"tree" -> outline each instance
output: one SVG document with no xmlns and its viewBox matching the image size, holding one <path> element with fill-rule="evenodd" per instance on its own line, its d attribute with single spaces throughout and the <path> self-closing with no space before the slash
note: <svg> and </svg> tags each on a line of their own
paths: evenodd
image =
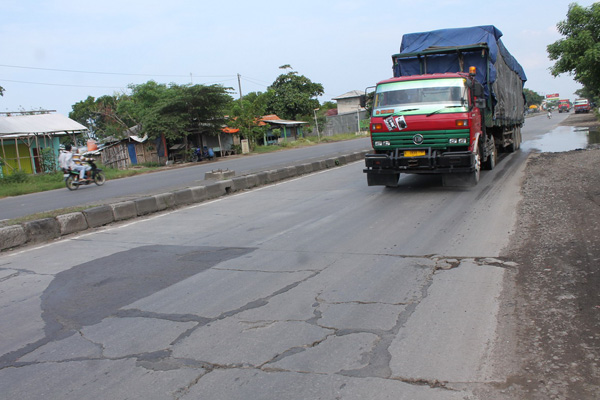
<svg viewBox="0 0 600 400">
<path fill-rule="evenodd" d="M 249 139 L 252 143 L 256 143 L 256 140 L 261 137 L 266 133 L 266 127 L 259 125 L 260 118 L 265 114 L 267 98 L 266 94 L 258 92 L 251 92 L 246 95 L 239 101 L 233 102 L 230 111 L 230 117 L 228 123 L 229 126 L 240 130 L 240 135 Z"/>
<path fill-rule="evenodd" d="M 90 95 L 86 100 L 77 103 L 72 106 L 72 111 L 68 114 L 70 118 L 88 127 L 93 136 L 101 138 L 110 136 L 121 137 L 124 131 L 134 124 L 131 119 L 120 116 L 117 112 L 118 104 L 126 98 L 126 96 L 112 95 L 114 96 L 105 95 L 96 99 Z"/>
<path fill-rule="evenodd" d="M 218 134 L 225 123 L 225 114 L 232 100 L 227 89 L 220 85 L 180 85 L 172 84 L 168 86 L 150 81 L 144 84 L 131 86 L 132 94 L 128 100 L 119 105 L 118 111 L 119 115 L 129 115 L 141 125 L 142 132 L 148 134 L 150 138 L 155 138 L 163 134 L 170 141 L 184 140 L 192 133 L 199 133 Z"/>
<path fill-rule="evenodd" d="M 313 114 L 313 110 L 319 107 L 319 102 L 316 98 L 324 93 L 323 84 L 313 82 L 305 76 L 299 74 L 295 71 L 290 71 L 286 73 L 279 75 L 273 83 L 268 89 L 267 111 L 275 114 L 284 119 L 296 120 L 301 116 L 309 116 Z M 288 64 L 279 67 L 282 69 L 292 69 Z"/>
<path fill-rule="evenodd" d="M 576 81 L 580 83 L 595 97 L 600 95 L 600 3 L 593 3 L 590 7 L 584 8 L 575 3 L 571 3 L 568 10 L 567 19 L 558 23 L 557 28 L 563 38 L 547 46 L 549 58 L 556 62 L 550 69 L 552 75 L 556 77 L 563 73 L 568 73 L 573 76 Z"/>
<path fill-rule="evenodd" d="M 524 88 L 523 90 L 525 97 L 527 106 L 528 105 L 537 105 L 541 104 L 544 98 L 544 97 L 536 92 L 529 89 Z"/>
</svg>

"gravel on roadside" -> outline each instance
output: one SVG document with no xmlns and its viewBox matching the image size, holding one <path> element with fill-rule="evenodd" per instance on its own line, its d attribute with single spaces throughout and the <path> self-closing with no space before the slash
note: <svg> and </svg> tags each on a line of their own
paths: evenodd
<svg viewBox="0 0 600 400">
<path fill-rule="evenodd" d="M 521 193 L 522 197 L 517 214 L 517 227 L 505 256 L 519 265 L 515 278 L 515 312 L 517 361 L 518 369 L 510 380 L 511 391 L 515 399 L 564 399 L 591 400 L 600 398 L 600 148 L 594 145 L 590 148 L 559 153 L 545 153 L 533 154 L 528 161 Z M 593 115 L 578 115 L 572 114 L 561 125 L 598 127 L 600 125 Z"/>
</svg>

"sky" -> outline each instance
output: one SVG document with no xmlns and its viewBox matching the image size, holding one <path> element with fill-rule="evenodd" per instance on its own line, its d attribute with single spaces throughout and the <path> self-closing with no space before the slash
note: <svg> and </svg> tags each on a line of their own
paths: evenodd
<svg viewBox="0 0 600 400">
<path fill-rule="evenodd" d="M 0 5 L 0 85 L 6 90 L 0 100 L 0 113 L 44 109 L 68 115 L 74 104 L 87 98 L 131 92 L 127 86 L 152 80 L 166 84 L 218 84 L 232 88 L 232 96 L 239 99 L 239 93 L 264 92 L 284 70 L 278 68 L 288 63 L 299 74 L 323 85 L 325 94 L 319 98 L 321 103 L 353 90 L 362 90 L 392 76 L 392 55 L 398 53 L 403 34 L 449 28 L 494 24 L 503 33 L 502 42 L 524 68 L 528 79 L 524 86 L 542 95 L 558 92 L 561 98 L 576 99 L 574 91 L 582 87 L 566 73 L 554 79 L 548 70 L 554 63 L 548 59 L 546 46 L 562 38 L 556 28 L 557 23 L 566 19 L 570 0 L 523 1 L 403 0 L 388 1 L 338 0 L 271 1 L 183 0 L 104 0 L 100 1 L 62 0 L 1 0 Z M 577 4 L 587 7 L 595 2 L 579 0 Z"/>
</svg>

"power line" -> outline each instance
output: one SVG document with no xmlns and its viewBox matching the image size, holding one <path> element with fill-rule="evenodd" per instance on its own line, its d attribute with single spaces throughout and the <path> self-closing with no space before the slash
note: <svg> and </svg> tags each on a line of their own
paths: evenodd
<svg viewBox="0 0 600 400">
<path fill-rule="evenodd" d="M 123 89 L 125 88 L 121 86 L 119 87 L 102 86 L 88 85 L 84 85 L 62 84 L 49 83 L 39 82 L 34 82 L 14 80 L 2 79 L 0 79 L 0 82 L 6 82 L 21 83 L 38 85 L 55 86 L 75 87 L 86 88 L 94 88 L 117 89 Z"/>
<path fill-rule="evenodd" d="M 190 74 L 183 75 L 171 74 L 145 74 L 133 73 L 111 72 L 89 71 L 76 70 L 58 69 L 36 67 L 26 66 L 20 66 L 0 64 L 0 67 L 14 68 L 19 69 L 23 69 L 38 70 L 58 72 L 80 73 L 85 74 L 113 75 L 134 76 L 174 77 L 182 77 L 189 78 Z M 197 75 L 191 74 L 195 77 L 206 78 L 228 78 L 235 77 L 235 75 Z"/>
</svg>

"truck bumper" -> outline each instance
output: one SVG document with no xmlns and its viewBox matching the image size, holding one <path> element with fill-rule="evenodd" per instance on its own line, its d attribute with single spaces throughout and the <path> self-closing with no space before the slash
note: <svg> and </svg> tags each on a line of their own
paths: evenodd
<svg viewBox="0 0 600 400">
<path fill-rule="evenodd" d="M 401 173 L 428 174 L 441 174 L 471 172 L 475 170 L 475 155 L 469 151 L 451 152 L 446 152 L 427 148 L 425 156 L 411 157 L 404 157 L 404 151 L 413 149 L 403 149 L 399 148 L 387 154 L 366 154 L 365 159 L 365 168 L 363 172 L 374 175 L 393 175 Z"/>
</svg>

